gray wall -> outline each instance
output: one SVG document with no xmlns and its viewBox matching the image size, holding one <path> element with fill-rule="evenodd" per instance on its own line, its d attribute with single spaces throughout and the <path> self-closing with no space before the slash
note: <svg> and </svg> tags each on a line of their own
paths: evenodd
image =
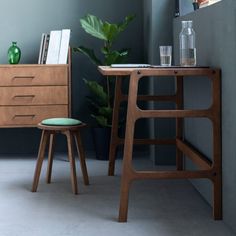
<svg viewBox="0 0 236 236">
<path fill-rule="evenodd" d="M 193 11 L 194 10 L 193 7 L 192 2 L 194 1 L 190 0 L 179 0 L 179 10 L 180 16 L 186 15 L 187 14 Z"/>
<path fill-rule="evenodd" d="M 174 13 L 175 1 L 171 0 L 151 0 L 144 2 L 144 20 L 145 46 L 144 44 L 145 52 L 145 59 L 151 64 L 160 64 L 159 51 L 159 45 L 173 45 L 173 26 L 172 28 Z M 167 119 L 157 119 L 151 121 L 150 126 L 150 132 L 153 137 L 164 138 L 170 138 L 174 136 L 174 124 L 173 120 Z M 149 92 L 153 94 L 174 94 L 174 83 L 173 79 L 169 78 L 150 78 L 149 88 Z M 157 164 L 173 164 L 175 157 L 175 148 L 172 146 L 155 146 L 157 147 L 152 147 L 151 151 L 154 159 Z M 150 106 L 156 109 L 172 109 L 174 104 L 159 103 L 151 103 Z"/>
<path fill-rule="evenodd" d="M 197 64 L 218 67 L 222 68 L 222 154 L 223 176 L 223 218 L 226 223 L 232 227 L 235 232 L 236 232 L 236 177 L 236 152 L 235 148 L 236 138 L 236 115 L 235 102 L 236 80 L 235 81 L 236 69 L 235 55 L 236 49 L 236 0 L 226 0 L 219 3 L 174 20 L 174 28 L 175 48 L 178 49 L 178 37 L 180 30 L 181 19 L 189 19 L 193 20 L 196 33 L 197 49 Z M 212 148 L 211 123 L 207 120 L 189 119 L 185 121 L 185 135 L 187 139 L 201 150 L 206 155 L 210 158 L 212 154 L 211 146 Z M 197 108 L 210 106 L 210 96 L 209 92 L 211 87 L 209 81 L 202 79 L 193 79 L 189 78 L 185 83 L 185 107 L 192 107 Z M 210 204 L 212 197 L 211 184 L 207 181 L 203 180 L 192 181 L 195 186 Z M 192 167 L 190 163 L 187 163 L 188 168 Z M 176 56 L 178 59 L 178 52 Z"/>
<path fill-rule="evenodd" d="M 116 47 L 127 47 L 132 49 L 132 55 L 131 62 L 141 62 L 143 58 L 143 0 L 119 0 L 121 1 L 113 0 L 52 0 L 48 1 L 44 0 L 37 1 L 25 0 L 19 1 L 13 0 L 11 1 L 1 1 L 0 14 L 0 30 L 1 34 L 0 41 L 0 64 L 7 63 L 7 50 L 12 41 L 17 41 L 22 51 L 22 58 L 21 63 L 37 63 L 39 47 L 42 33 L 57 29 L 68 28 L 72 29 L 71 46 L 77 46 L 82 45 L 95 48 L 99 50 L 100 44 L 83 32 L 79 24 L 79 19 L 87 13 L 95 14 L 105 20 L 119 22 L 128 14 L 136 14 L 137 17 L 130 27 L 121 37 Z M 83 77 L 90 78 L 94 78 L 100 76 L 95 67 L 86 58 L 81 55 L 73 55 L 72 76 L 72 84 L 73 116 L 78 117 L 85 121 L 89 121 L 89 112 L 84 98 L 88 92 L 82 80 Z M 35 129 L 0 129 L 0 153 L 31 153 L 36 151 L 39 143 L 39 131 Z M 89 131 L 85 131 L 84 136 L 87 150 L 93 148 Z M 60 144 L 60 148 L 64 150 L 64 146 Z"/>
</svg>

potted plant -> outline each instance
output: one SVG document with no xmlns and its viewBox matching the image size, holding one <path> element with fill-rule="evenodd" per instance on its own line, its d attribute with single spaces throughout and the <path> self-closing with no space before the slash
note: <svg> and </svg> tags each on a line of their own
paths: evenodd
<svg viewBox="0 0 236 236">
<path fill-rule="evenodd" d="M 96 55 L 93 49 L 82 46 L 76 47 L 72 51 L 81 53 L 88 57 L 95 66 L 103 65 L 110 66 L 111 64 L 115 64 L 124 63 L 127 59 L 129 55 L 130 49 L 125 49 L 115 50 L 113 47 L 114 42 L 117 40 L 119 35 L 127 28 L 129 24 L 135 17 L 134 15 L 130 15 L 126 17 L 123 22 L 115 24 L 104 21 L 93 15 L 89 14 L 84 17 L 80 19 L 80 23 L 85 32 L 91 36 L 101 41 L 101 48 L 99 57 Z M 94 129 L 94 137 L 99 131 L 100 135 L 96 140 L 95 136 L 95 146 L 96 155 L 98 159 L 107 159 L 108 155 L 110 135 L 110 129 L 112 125 L 113 100 L 114 96 L 114 84 L 115 80 L 109 77 L 102 77 L 102 81 L 84 79 L 84 81 L 90 91 L 91 95 L 87 97 L 92 116 L 96 122 L 96 129 Z M 98 148 L 104 146 L 102 149 L 104 149 L 105 153 L 99 153 L 99 150 L 96 150 L 96 146 Z M 104 136 L 102 139 L 101 135 L 107 135 L 107 142 Z"/>
</svg>

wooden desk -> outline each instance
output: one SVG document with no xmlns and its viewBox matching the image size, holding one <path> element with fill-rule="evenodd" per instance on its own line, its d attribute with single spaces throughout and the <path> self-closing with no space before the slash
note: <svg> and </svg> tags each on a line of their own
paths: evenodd
<svg viewBox="0 0 236 236">
<path fill-rule="evenodd" d="M 183 178 L 190 179 L 205 178 L 211 180 L 213 185 L 213 213 L 214 219 L 218 220 L 222 219 L 222 185 L 221 150 L 221 93 L 220 70 L 209 68 L 147 68 L 140 69 L 128 68 L 113 68 L 100 66 L 99 70 L 103 75 L 110 76 L 116 76 L 116 82 L 114 108 L 111 140 L 109 160 L 109 175 L 114 175 L 115 161 L 115 152 L 118 145 L 124 144 L 124 153 L 122 170 L 120 198 L 119 222 L 127 222 L 129 188 L 131 181 L 138 179 L 179 179 Z M 132 160 L 133 144 L 176 144 L 176 171 L 136 171 L 132 165 Z M 207 118 L 212 122 L 213 132 L 213 152 L 212 161 L 199 152 L 197 149 L 189 145 L 187 141 L 183 137 L 183 117 L 203 117 Z M 197 76 L 209 78 L 212 83 L 212 104 L 209 109 L 199 110 L 183 110 L 183 79 L 187 76 Z M 176 138 L 167 140 L 139 139 L 134 139 L 134 132 L 135 122 L 141 118 L 168 118 L 176 118 Z M 160 96 L 138 95 L 138 85 L 140 78 L 147 76 L 172 76 L 176 78 L 176 94 L 172 96 Z M 137 100 L 152 101 L 171 101 L 176 103 L 176 110 L 143 110 L 138 107 Z M 120 103 L 125 100 L 128 100 L 125 140 L 118 137 L 118 116 Z M 183 155 L 191 159 L 199 168 L 194 171 L 184 169 L 183 160 Z M 128 95 L 122 94 L 121 90 L 122 78 L 125 76 L 130 76 L 129 90 Z"/>
</svg>

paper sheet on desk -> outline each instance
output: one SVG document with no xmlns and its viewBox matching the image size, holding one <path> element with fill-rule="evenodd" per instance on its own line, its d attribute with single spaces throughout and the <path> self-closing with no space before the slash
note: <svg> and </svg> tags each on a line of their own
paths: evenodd
<svg viewBox="0 0 236 236">
<path fill-rule="evenodd" d="M 180 66 L 163 66 L 159 65 L 143 64 L 111 64 L 111 67 L 114 68 L 209 68 L 209 66 L 188 66 L 184 67 Z"/>
</svg>

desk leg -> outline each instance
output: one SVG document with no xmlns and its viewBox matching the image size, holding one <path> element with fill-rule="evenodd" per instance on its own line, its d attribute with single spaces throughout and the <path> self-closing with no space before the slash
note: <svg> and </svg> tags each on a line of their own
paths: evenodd
<svg viewBox="0 0 236 236">
<path fill-rule="evenodd" d="M 221 98 L 221 94 L 220 75 L 216 73 L 215 73 L 213 79 L 212 77 L 212 81 L 213 87 L 212 85 L 213 99 L 213 103 L 212 107 L 213 113 L 212 121 L 213 125 L 213 167 L 214 171 L 213 186 L 213 215 L 215 220 L 221 220 L 222 218 L 222 170 L 221 149 Z"/>
<path fill-rule="evenodd" d="M 182 76 L 178 76 L 177 78 L 176 76 L 176 88 L 177 86 L 176 93 L 176 109 L 180 110 L 183 109 L 183 78 Z M 183 118 L 176 118 L 176 138 L 183 140 Z M 183 170 L 184 166 L 183 159 L 183 154 L 176 146 L 176 164 L 177 170 Z"/>
<path fill-rule="evenodd" d="M 112 124 L 111 137 L 109 153 L 109 160 L 108 175 L 110 176 L 114 176 L 115 165 L 116 151 L 117 147 L 119 144 L 118 130 L 119 122 L 119 111 L 122 94 L 121 91 L 122 78 L 121 77 L 117 77 L 116 80 L 115 88 L 114 107 L 113 111 Z"/>
<path fill-rule="evenodd" d="M 138 85 L 139 77 L 135 71 L 131 74 L 130 80 L 128 96 L 128 104 L 127 111 L 126 128 L 124 146 L 124 151 L 122 171 L 121 185 L 120 198 L 119 221 L 120 222 L 125 222 L 127 221 L 129 193 L 129 187 L 134 175 L 134 172 L 132 166 L 132 158 L 133 150 L 134 134 L 135 122 L 138 116 L 137 113 L 137 101 Z"/>
<path fill-rule="evenodd" d="M 214 176 L 212 180 L 213 180 L 213 216 L 215 220 L 221 220 L 222 218 L 222 180 L 221 161 L 221 150 L 220 145 L 221 147 L 220 132 L 220 124 L 216 119 L 213 123 L 213 146 L 214 144 L 213 151 L 213 156 L 214 160 L 213 162 Z"/>
</svg>

